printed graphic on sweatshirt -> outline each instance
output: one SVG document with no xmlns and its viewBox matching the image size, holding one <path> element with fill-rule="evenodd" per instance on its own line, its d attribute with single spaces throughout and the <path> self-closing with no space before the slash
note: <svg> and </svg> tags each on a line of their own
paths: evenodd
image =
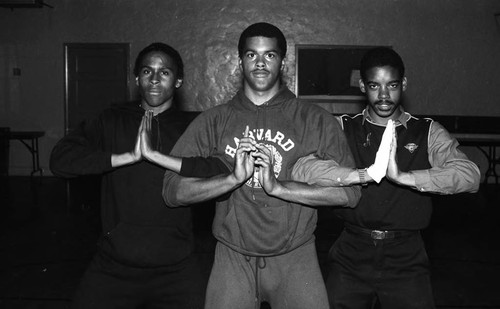
<svg viewBox="0 0 500 309">
<path fill-rule="evenodd" d="M 270 129 L 251 129 L 249 132 L 249 137 L 251 137 L 258 143 L 260 143 L 270 149 L 273 156 L 273 169 L 275 177 L 278 178 L 282 170 L 283 158 L 282 154 L 287 152 L 294 148 L 295 144 L 290 138 L 286 138 L 285 134 L 279 131 L 273 131 Z M 234 158 L 238 146 L 240 141 L 240 138 L 235 137 L 232 145 L 226 145 L 225 153 L 233 158 Z M 255 188 L 261 188 L 258 178 L 259 174 L 254 169 L 254 174 L 246 183 L 246 185 Z M 243 136 L 244 132 L 240 135 Z"/>
</svg>

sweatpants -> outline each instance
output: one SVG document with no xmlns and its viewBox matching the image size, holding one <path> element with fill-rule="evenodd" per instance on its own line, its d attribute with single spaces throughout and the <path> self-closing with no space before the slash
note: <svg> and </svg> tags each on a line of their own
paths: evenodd
<svg viewBox="0 0 500 309">
<path fill-rule="evenodd" d="M 327 309 L 328 303 L 325 285 L 319 266 L 314 241 L 312 241 L 288 253 L 276 256 L 264 257 L 246 256 L 235 251 L 218 241 L 216 247 L 214 263 L 209 280 L 205 305 L 205 309 L 259 309 L 261 302 L 265 301 L 269 303 L 273 309 L 302 309 L 306 308 Z"/>
<path fill-rule="evenodd" d="M 122 309 L 133 308 L 149 309 L 158 308 L 198 309 L 203 308 L 204 296 L 206 281 L 201 274 L 200 268 L 192 257 L 172 267 L 142 268 L 131 267 L 117 262 L 101 253 L 97 253 L 84 274 L 74 298 L 71 309 L 109 309 L 118 308 Z"/>
<path fill-rule="evenodd" d="M 327 279 L 327 287 L 330 304 L 330 308 L 341 309 L 345 308 L 354 309 L 371 309 L 377 301 L 382 309 L 430 309 L 435 308 L 430 279 L 428 264 L 428 259 L 420 233 L 416 232 L 403 237 L 396 237 L 391 239 L 375 240 L 368 236 L 362 236 L 345 229 L 329 251 L 329 271 Z"/>
</svg>

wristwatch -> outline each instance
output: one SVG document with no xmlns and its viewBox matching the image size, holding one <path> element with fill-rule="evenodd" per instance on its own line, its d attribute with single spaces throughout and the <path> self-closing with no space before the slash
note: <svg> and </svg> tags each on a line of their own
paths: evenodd
<svg viewBox="0 0 500 309">
<path fill-rule="evenodd" d="M 362 186 L 366 186 L 367 185 L 366 178 L 366 168 L 364 169 L 357 169 L 358 175 L 359 175 L 360 183 Z"/>
</svg>

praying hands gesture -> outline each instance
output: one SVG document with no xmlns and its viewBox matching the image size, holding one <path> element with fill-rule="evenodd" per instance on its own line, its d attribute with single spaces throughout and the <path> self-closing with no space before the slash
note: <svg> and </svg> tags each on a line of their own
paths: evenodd
<svg viewBox="0 0 500 309">
<path fill-rule="evenodd" d="M 178 173 L 182 165 L 182 159 L 163 154 L 155 150 L 151 146 L 150 137 L 152 124 L 152 120 L 154 115 L 152 110 L 146 110 L 142 118 L 137 134 L 134 149 L 130 152 L 119 154 L 112 154 L 111 161 L 113 167 L 116 167 L 133 164 L 139 162 L 144 159 L 159 165 L 163 167 L 174 171 Z"/>
<path fill-rule="evenodd" d="M 382 136 L 382 140 L 376 155 L 375 163 L 367 169 L 367 173 L 378 183 L 384 176 L 391 182 L 401 185 L 415 187 L 415 179 L 411 173 L 400 171 L 397 161 L 397 136 L 394 122 L 390 119 Z"/>
<path fill-rule="evenodd" d="M 262 187 L 268 195 L 273 195 L 274 190 L 275 190 L 279 184 L 274 174 L 274 158 L 272 148 L 260 144 L 256 146 L 258 151 L 254 152 L 256 171 L 258 174 L 258 179 Z"/>
<path fill-rule="evenodd" d="M 247 125 L 243 137 L 239 142 L 238 148 L 235 157 L 235 161 L 234 166 L 233 175 L 237 183 L 243 183 L 250 178 L 253 174 L 255 162 L 255 158 L 252 154 L 257 151 L 256 144 L 255 140 L 249 136 L 249 128 Z"/>
<path fill-rule="evenodd" d="M 395 133 L 395 125 L 392 119 L 389 119 L 383 134 L 381 142 L 378 150 L 376 154 L 375 162 L 371 166 L 367 168 L 367 173 L 372 179 L 378 183 L 380 182 L 382 178 L 386 176 L 388 166 L 388 162 L 390 154 L 391 144 L 393 137 Z"/>
<path fill-rule="evenodd" d="M 151 125 L 153 117 L 153 111 L 149 110 L 146 110 L 144 115 L 142 118 L 141 124 L 138 131 L 138 135 L 135 148 L 139 147 L 140 154 L 147 160 L 152 160 L 154 156 L 154 151 L 151 146 L 150 136 L 151 132 Z"/>
<path fill-rule="evenodd" d="M 396 154 L 397 152 L 397 137 L 395 129 L 392 134 L 391 147 L 390 146 L 389 158 L 386 177 L 390 181 L 400 185 L 414 187 L 415 189 L 415 179 L 413 175 L 408 172 L 404 172 L 400 171 L 399 167 L 398 167 Z"/>
</svg>

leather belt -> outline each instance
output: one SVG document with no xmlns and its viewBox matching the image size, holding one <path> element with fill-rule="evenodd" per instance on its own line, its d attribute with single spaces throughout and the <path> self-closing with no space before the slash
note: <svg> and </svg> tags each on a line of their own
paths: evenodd
<svg viewBox="0 0 500 309">
<path fill-rule="evenodd" d="M 368 237 L 374 240 L 392 239 L 411 236 L 416 234 L 420 231 L 410 230 L 374 230 L 352 225 L 350 224 L 345 224 L 345 228 L 347 231 L 360 236 Z"/>
</svg>

